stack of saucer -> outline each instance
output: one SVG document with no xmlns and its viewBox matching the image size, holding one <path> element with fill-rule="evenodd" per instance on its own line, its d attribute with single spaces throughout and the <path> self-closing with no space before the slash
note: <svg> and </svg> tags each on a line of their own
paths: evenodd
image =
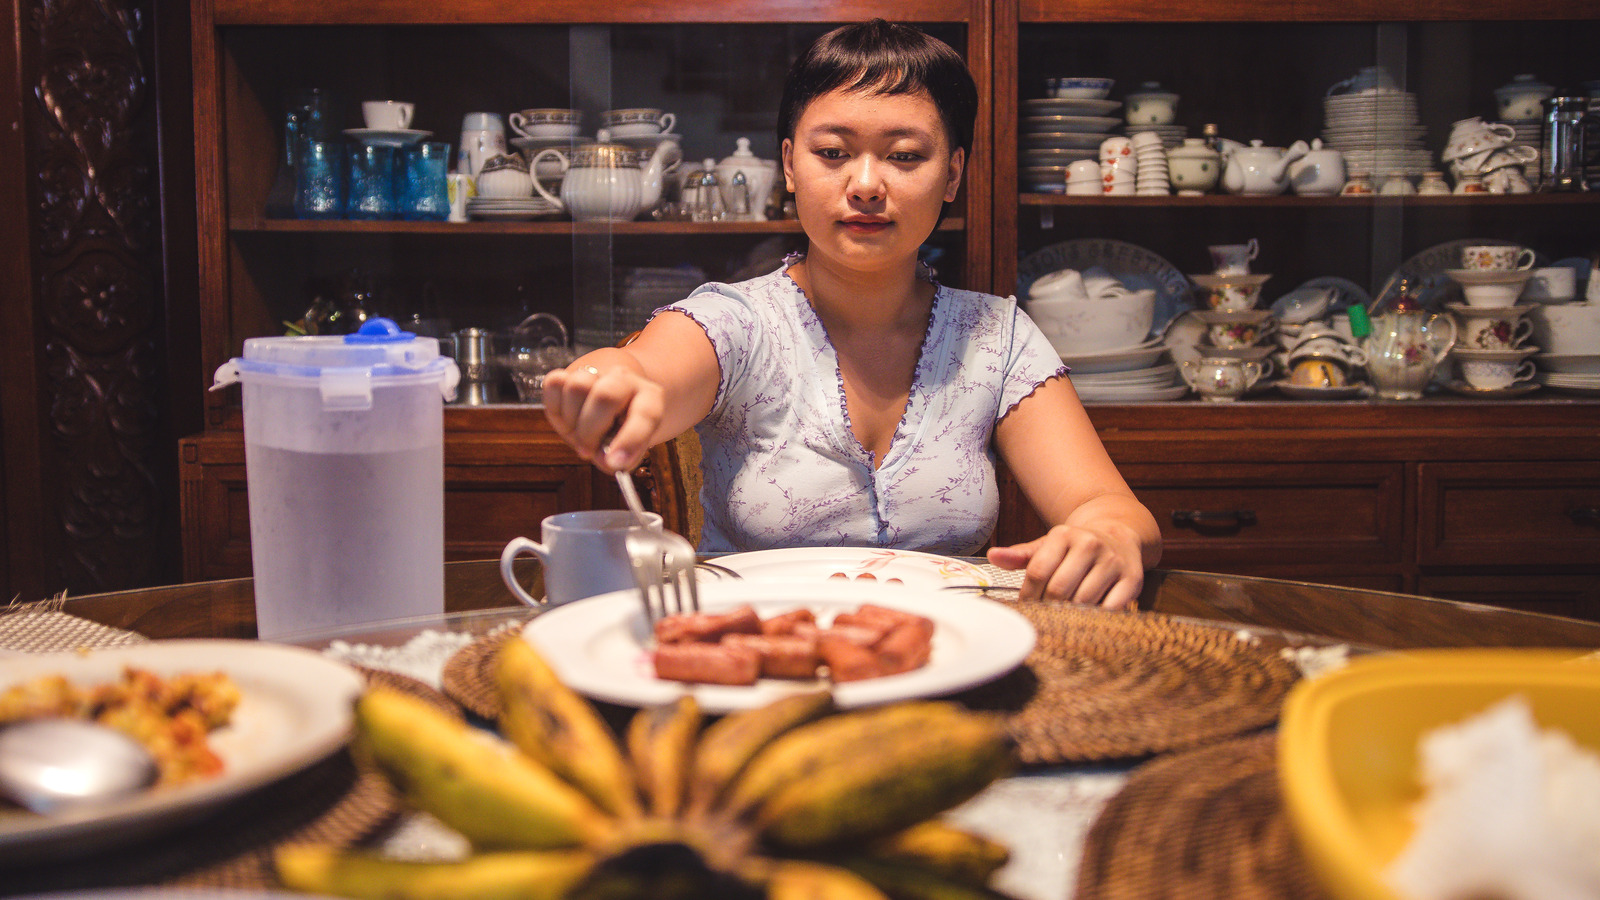
<svg viewBox="0 0 1600 900">
<path fill-rule="evenodd" d="M 1170 192 L 1169 165 L 1166 151 L 1160 136 L 1143 126 L 1130 137 L 1137 161 L 1135 191 L 1137 196 L 1167 196 Z"/>
<path fill-rule="evenodd" d="M 470 218 L 485 220 L 526 220 L 557 215 L 562 212 L 562 207 L 538 196 L 528 198 L 475 198 L 467 201 L 466 212 Z"/>
<path fill-rule="evenodd" d="M 1120 119 L 1106 115 L 1121 107 L 1121 101 L 1081 98 L 1052 98 L 1024 99 L 1019 180 L 1021 189 L 1030 192 L 1064 192 L 1068 166 L 1075 160 L 1096 158 L 1101 141 L 1120 123 Z"/>
<path fill-rule="evenodd" d="M 1187 126 L 1175 124 L 1140 124 L 1127 126 L 1127 131 L 1131 134 L 1137 132 L 1152 132 L 1161 138 L 1163 148 L 1168 149 L 1181 147 L 1185 138 L 1189 136 Z"/>
<path fill-rule="evenodd" d="M 1375 88 L 1354 93 L 1332 95 L 1325 98 L 1325 128 L 1322 134 L 1325 145 L 1343 152 L 1349 170 L 1381 175 L 1419 176 L 1430 167 L 1430 156 L 1424 145 L 1425 128 L 1419 121 L 1415 93 L 1391 89 Z"/>
</svg>

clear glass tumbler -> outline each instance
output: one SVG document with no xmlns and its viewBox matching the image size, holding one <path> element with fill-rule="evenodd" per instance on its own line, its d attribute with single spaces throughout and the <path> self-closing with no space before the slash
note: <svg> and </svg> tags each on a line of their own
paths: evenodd
<svg viewBox="0 0 1600 900">
<path fill-rule="evenodd" d="M 448 170 L 451 145 L 443 142 L 422 142 L 402 149 L 398 204 L 400 218 L 408 220 L 446 220 L 450 212 L 450 201 L 448 189 Z"/>
<path fill-rule="evenodd" d="M 392 219 L 397 217 L 395 155 L 394 148 L 370 144 L 354 144 L 349 147 L 349 194 L 345 216 L 350 219 Z"/>
<path fill-rule="evenodd" d="M 293 203 L 295 215 L 303 219 L 339 219 L 345 214 L 346 197 L 345 154 L 342 142 L 304 139 L 300 143 L 300 151 L 296 175 L 296 191 Z"/>
</svg>

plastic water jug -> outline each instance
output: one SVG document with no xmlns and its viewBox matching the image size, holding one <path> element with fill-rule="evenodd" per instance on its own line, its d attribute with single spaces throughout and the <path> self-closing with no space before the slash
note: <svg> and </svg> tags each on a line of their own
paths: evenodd
<svg viewBox="0 0 1600 900">
<path fill-rule="evenodd" d="M 443 613 L 443 403 L 453 398 L 460 375 L 454 361 L 440 355 L 438 340 L 401 331 L 392 320 L 378 318 L 365 322 L 358 333 L 341 336 L 247 338 L 242 356 L 219 367 L 212 390 L 241 383 L 256 616 L 260 637 L 265 639 L 374 621 Z"/>
</svg>

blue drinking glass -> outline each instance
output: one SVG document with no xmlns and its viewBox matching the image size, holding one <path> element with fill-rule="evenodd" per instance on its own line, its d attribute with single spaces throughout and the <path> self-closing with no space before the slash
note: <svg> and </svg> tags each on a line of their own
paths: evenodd
<svg viewBox="0 0 1600 900">
<path fill-rule="evenodd" d="M 370 144 L 353 144 L 348 148 L 349 168 L 349 194 L 346 206 L 346 217 L 350 219 L 394 219 L 398 213 L 395 194 L 396 168 L 394 148 Z"/>
<path fill-rule="evenodd" d="M 407 220 L 447 220 L 450 210 L 447 178 L 451 145 L 443 142 L 423 142 L 403 148 L 398 200 L 400 217 Z"/>
<path fill-rule="evenodd" d="M 303 219 L 339 219 L 345 214 L 346 201 L 345 151 L 342 142 L 301 139 L 296 177 L 296 190 L 293 203 L 295 215 Z"/>
</svg>

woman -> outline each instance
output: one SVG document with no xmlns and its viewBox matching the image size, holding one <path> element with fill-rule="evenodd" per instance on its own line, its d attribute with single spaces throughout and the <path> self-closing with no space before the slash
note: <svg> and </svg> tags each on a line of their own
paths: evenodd
<svg viewBox="0 0 1600 900">
<path fill-rule="evenodd" d="M 992 454 L 999 452 L 1050 529 L 1040 540 L 989 550 L 990 563 L 1026 572 L 1022 596 L 1120 608 L 1132 605 L 1160 551 L 1159 529 L 1111 463 L 1050 344 L 1011 299 L 948 288 L 929 281 L 916 255 L 958 190 L 971 145 L 978 94 L 965 64 L 951 48 L 911 27 L 876 20 L 833 30 L 810 48 L 789 73 L 779 114 L 782 168 L 810 246 L 769 275 L 732 285 L 710 284 L 657 314 L 629 347 L 599 349 L 545 378 L 546 413 L 556 432 L 604 472 L 635 466 L 650 447 L 695 426 L 703 440 L 706 520 L 702 552 L 810 545 L 886 546 L 957 555 L 973 554 L 991 535 L 999 507 Z"/>
</svg>

